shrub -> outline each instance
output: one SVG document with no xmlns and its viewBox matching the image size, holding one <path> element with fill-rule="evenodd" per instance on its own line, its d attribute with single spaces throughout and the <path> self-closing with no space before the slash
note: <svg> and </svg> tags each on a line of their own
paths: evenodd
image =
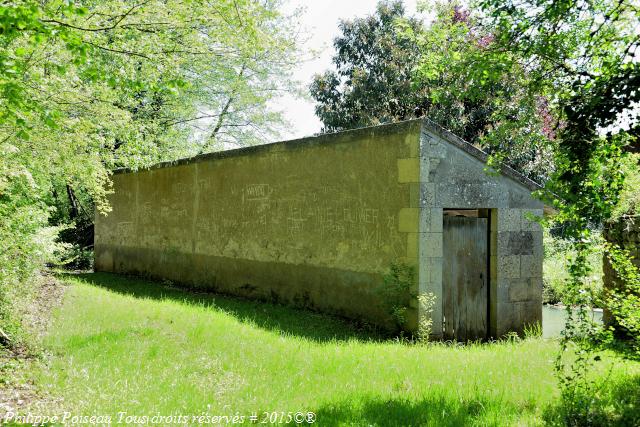
<svg viewBox="0 0 640 427">
<path fill-rule="evenodd" d="M 546 229 L 544 235 L 543 294 L 543 302 L 550 304 L 560 303 L 564 301 L 567 292 L 566 285 L 570 277 L 568 268 L 570 264 L 568 261 L 571 257 L 575 256 L 575 252 L 571 249 L 571 245 L 569 241 L 561 236 L 553 236 L 549 229 Z M 593 272 L 588 280 L 589 288 L 597 301 L 601 301 L 603 289 L 602 278 L 602 267 L 603 247 L 597 247 L 588 255 L 588 262 L 593 267 Z M 596 240 L 600 233 L 596 232 Z"/>
<path fill-rule="evenodd" d="M 48 216 L 48 208 L 32 196 L 32 183 L 29 179 L 29 175 L 21 174 L 0 182 L 0 329 L 15 343 L 22 341 L 23 335 L 21 314 L 29 303 L 33 291 L 32 286 L 34 275 L 45 262 L 53 261 L 58 253 L 66 248 L 55 241 L 60 228 L 47 226 Z"/>
<path fill-rule="evenodd" d="M 421 316 L 419 319 L 418 326 L 417 337 L 419 341 L 428 341 L 432 331 L 433 321 L 431 317 L 436 300 L 435 294 L 430 293 L 426 293 L 418 295 L 418 300 Z"/>
<path fill-rule="evenodd" d="M 394 333 L 402 332 L 406 327 L 408 319 L 407 316 L 410 309 L 412 301 L 417 300 L 420 311 L 422 315 L 418 322 L 416 334 L 415 338 L 421 341 L 426 341 L 431 333 L 432 327 L 432 320 L 430 316 L 435 302 L 435 297 L 432 293 L 418 294 L 416 290 L 417 286 L 415 279 L 415 271 L 414 267 L 407 264 L 398 262 L 390 265 L 389 270 L 383 277 L 383 284 L 376 289 L 376 292 L 379 296 L 382 302 L 383 308 L 393 321 L 394 329 Z"/>
</svg>

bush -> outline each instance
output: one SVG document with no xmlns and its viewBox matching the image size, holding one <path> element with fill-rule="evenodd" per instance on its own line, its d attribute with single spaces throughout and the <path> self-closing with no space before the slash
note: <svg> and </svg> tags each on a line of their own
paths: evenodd
<svg viewBox="0 0 640 427">
<path fill-rule="evenodd" d="M 29 303 L 33 290 L 32 286 L 34 275 L 45 263 L 55 259 L 57 253 L 67 248 L 56 242 L 60 227 L 48 227 L 48 207 L 32 196 L 32 184 L 28 174 L 22 174 L 0 181 L 0 330 L 10 337 L 13 344 L 23 340 L 23 335 L 21 314 Z"/>
<path fill-rule="evenodd" d="M 71 270 L 93 270 L 94 254 L 93 250 L 80 247 L 76 244 L 72 244 L 62 255 L 61 265 L 66 269 Z"/>
<path fill-rule="evenodd" d="M 429 314 L 432 312 L 435 301 L 435 296 L 430 293 L 420 294 L 416 291 L 417 285 L 415 278 L 415 269 L 410 265 L 403 263 L 391 263 L 388 273 L 383 276 L 383 284 L 375 290 L 382 302 L 383 307 L 393 322 L 394 328 L 393 333 L 400 333 L 406 328 L 408 319 L 407 316 L 411 306 L 412 301 L 416 300 L 420 311 L 424 315 L 418 320 L 417 329 L 415 337 L 418 341 L 428 341 L 432 328 L 432 320 Z"/>
<path fill-rule="evenodd" d="M 544 235 L 544 253 L 543 276 L 543 303 L 552 304 L 562 303 L 566 295 L 566 282 L 570 277 L 568 269 L 570 257 L 576 255 L 571 248 L 570 242 L 560 236 L 555 236 L 546 228 Z M 597 247 L 589 256 L 589 265 L 593 268 L 592 273 L 589 278 L 589 288 L 596 297 L 595 300 L 600 301 L 603 292 L 602 273 L 603 248 Z"/>
</svg>

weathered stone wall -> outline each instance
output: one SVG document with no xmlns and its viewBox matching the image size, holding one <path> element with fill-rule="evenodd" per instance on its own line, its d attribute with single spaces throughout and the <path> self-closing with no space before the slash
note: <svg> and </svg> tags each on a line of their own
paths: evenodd
<svg viewBox="0 0 640 427">
<path fill-rule="evenodd" d="M 219 153 L 133 173 L 114 174 L 114 193 L 109 199 L 114 210 L 106 216 L 96 216 L 96 270 L 146 275 L 238 295 L 276 300 L 376 321 L 386 318 L 374 291 L 391 262 L 405 260 L 408 253 L 417 256 L 415 241 L 407 237 L 407 229 L 416 227 L 405 215 L 412 202 L 411 183 L 404 177 L 415 172 L 400 159 L 417 157 L 420 123 L 416 121 L 398 125 L 385 126 Z"/>
<path fill-rule="evenodd" d="M 606 226 L 604 232 L 604 236 L 607 241 L 618 245 L 623 249 L 628 251 L 634 265 L 640 269 L 640 215 L 633 217 L 627 217 Z M 605 290 L 610 289 L 618 289 L 623 285 L 618 279 L 605 253 L 603 257 L 603 283 Z M 604 324 L 615 326 L 614 320 L 610 312 L 605 309 L 603 315 Z"/>
<path fill-rule="evenodd" d="M 443 209 L 481 208 L 490 210 L 490 256 L 489 335 L 499 337 L 510 331 L 522 332 L 524 327 L 542 321 L 542 262 L 543 258 L 542 231 L 538 223 L 530 220 L 531 215 L 541 217 L 543 213 L 543 204 L 531 196 L 531 190 L 535 188 L 535 184 L 523 185 L 521 177 L 514 177 L 511 171 L 507 170 L 499 176 L 488 175 L 481 160 L 487 158 L 481 152 L 448 132 L 426 122 L 421 134 L 419 161 L 420 165 L 420 175 L 412 178 L 415 182 L 412 189 L 419 192 L 412 207 L 421 218 L 416 231 L 419 242 L 419 289 L 421 293 L 430 292 L 442 300 L 442 223 Z M 437 304 L 432 315 L 434 337 L 442 336 L 442 304 Z"/>
</svg>

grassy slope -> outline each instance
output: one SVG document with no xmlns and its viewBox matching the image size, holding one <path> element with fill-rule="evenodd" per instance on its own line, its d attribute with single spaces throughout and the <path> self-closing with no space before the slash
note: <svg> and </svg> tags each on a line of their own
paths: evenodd
<svg viewBox="0 0 640 427">
<path fill-rule="evenodd" d="M 64 409 L 83 414 L 127 412 L 131 414 L 198 414 L 208 409 L 212 415 L 269 411 L 315 411 L 319 425 L 353 424 L 396 425 L 436 424 L 441 425 L 496 425 L 537 423 L 543 409 L 558 394 L 553 373 L 554 343 L 542 340 L 469 346 L 409 345 L 380 340 L 354 329 L 338 319 L 280 306 L 170 289 L 154 283 L 103 274 L 93 274 L 67 279 L 73 284 L 45 343 L 54 353 L 49 368 L 39 373 L 39 383 L 50 385 L 52 393 L 65 397 Z M 616 360 L 613 376 L 617 378 L 640 372 L 637 365 Z"/>
</svg>

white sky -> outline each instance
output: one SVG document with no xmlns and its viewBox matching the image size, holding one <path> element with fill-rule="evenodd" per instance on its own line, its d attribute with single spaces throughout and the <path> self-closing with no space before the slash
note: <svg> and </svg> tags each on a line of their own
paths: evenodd
<svg viewBox="0 0 640 427">
<path fill-rule="evenodd" d="M 350 19 L 371 14 L 375 12 L 377 0 L 289 0 L 288 7 L 292 9 L 302 6 L 306 9 L 302 17 L 302 24 L 309 34 L 309 39 L 305 47 L 307 51 L 317 51 L 317 58 L 300 63 L 294 74 L 294 78 L 302 83 L 303 89 L 308 94 L 307 89 L 312 80 L 313 75 L 332 67 L 331 59 L 333 55 L 333 39 L 339 35 L 338 23 L 339 19 Z M 312 135 L 320 131 L 321 123 L 314 113 L 314 104 L 311 99 L 302 99 L 287 95 L 274 102 L 274 108 L 283 111 L 286 119 L 292 124 L 283 135 L 283 139 L 290 139 Z M 406 13 L 412 15 L 416 13 L 416 0 L 404 0 Z"/>
</svg>

